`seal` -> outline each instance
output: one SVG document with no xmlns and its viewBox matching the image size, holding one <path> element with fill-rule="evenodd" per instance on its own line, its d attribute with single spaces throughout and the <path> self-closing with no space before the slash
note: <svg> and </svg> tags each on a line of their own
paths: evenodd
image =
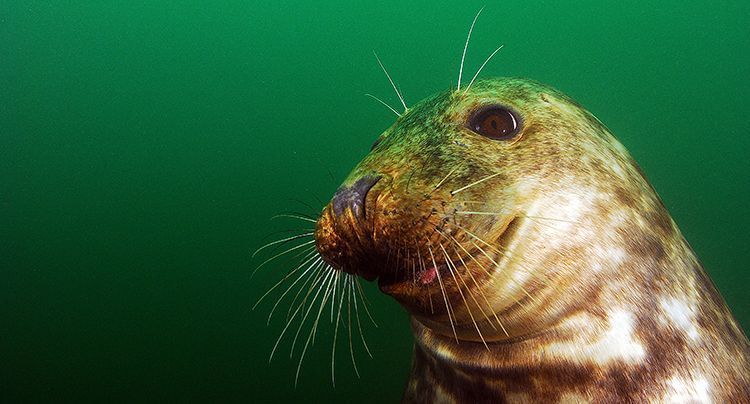
<svg viewBox="0 0 750 404">
<path fill-rule="evenodd" d="M 395 298 L 410 314 L 415 342 L 412 369 L 402 398 L 406 402 L 744 402 L 750 397 L 750 343 L 659 198 L 625 148 L 596 117 L 562 93 L 537 82 L 517 78 L 483 79 L 464 89 L 452 89 L 427 98 L 405 111 L 377 140 L 370 152 L 352 171 L 318 218 L 314 236 L 318 253 L 336 271 L 377 281 L 381 291 Z"/>
</svg>

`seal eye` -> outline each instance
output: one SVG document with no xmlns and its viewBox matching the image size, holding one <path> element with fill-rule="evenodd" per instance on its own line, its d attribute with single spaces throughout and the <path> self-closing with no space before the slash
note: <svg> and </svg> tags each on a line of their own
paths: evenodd
<svg viewBox="0 0 750 404">
<path fill-rule="evenodd" d="M 492 106 L 481 110 L 473 115 L 469 121 L 469 129 L 481 135 L 492 139 L 501 140 L 507 140 L 512 138 L 518 133 L 518 121 L 514 114 L 506 108 L 501 106 Z"/>
</svg>

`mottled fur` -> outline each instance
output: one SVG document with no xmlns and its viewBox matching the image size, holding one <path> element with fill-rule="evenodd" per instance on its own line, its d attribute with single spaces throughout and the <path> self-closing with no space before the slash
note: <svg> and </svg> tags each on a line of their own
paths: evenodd
<svg viewBox="0 0 750 404">
<path fill-rule="evenodd" d="M 469 91 L 448 91 L 422 101 L 399 118 L 344 182 L 344 188 L 366 175 L 384 176 L 366 197 L 364 224 L 346 215 L 337 218 L 327 206 L 318 222 L 316 236 L 318 251 L 335 267 L 373 279 L 378 276 L 382 290 L 394 297 L 410 311 L 416 343 L 412 371 L 403 396 L 405 402 L 647 402 L 691 401 L 738 402 L 750 398 L 750 349 L 747 339 L 656 194 L 626 150 L 595 117 L 555 89 L 524 79 L 495 79 L 476 82 Z M 492 104 L 507 106 L 521 119 L 521 133 L 512 141 L 496 141 L 467 130 L 466 121 L 477 108 Z M 420 280 L 420 275 L 435 265 L 440 283 Z"/>
</svg>

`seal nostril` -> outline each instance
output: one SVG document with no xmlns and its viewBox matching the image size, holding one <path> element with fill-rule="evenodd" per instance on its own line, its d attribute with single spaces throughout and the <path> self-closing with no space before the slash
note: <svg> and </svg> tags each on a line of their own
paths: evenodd
<svg viewBox="0 0 750 404">
<path fill-rule="evenodd" d="M 370 190 L 382 177 L 378 175 L 366 175 L 359 179 L 349 187 L 342 187 L 337 190 L 332 199 L 332 205 L 333 211 L 336 216 L 342 215 L 347 208 L 351 209 L 353 216 L 361 220 L 365 218 L 365 201 L 367 194 Z"/>
</svg>

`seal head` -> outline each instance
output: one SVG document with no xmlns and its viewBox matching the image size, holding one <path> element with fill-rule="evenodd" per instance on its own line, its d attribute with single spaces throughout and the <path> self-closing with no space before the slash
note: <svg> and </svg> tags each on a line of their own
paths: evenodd
<svg viewBox="0 0 750 404">
<path fill-rule="evenodd" d="M 616 193 L 632 193 L 622 186 L 643 187 L 643 181 L 632 182 L 629 177 L 640 178 L 624 149 L 594 117 L 558 91 L 526 79 L 496 79 L 477 82 L 468 92 L 445 91 L 415 105 L 378 138 L 372 150 L 350 174 L 320 217 L 316 232 L 317 248 L 324 258 L 335 267 L 371 280 L 377 278 L 381 289 L 399 300 L 411 313 L 428 322 L 443 322 L 446 327 L 436 327 L 451 335 L 455 332 L 475 341 L 481 339 L 473 323 L 490 322 L 499 330 L 486 331 L 481 338 L 497 339 L 534 331 L 525 324 L 520 328 L 506 322 L 501 330 L 496 319 L 487 320 L 478 307 L 490 318 L 497 313 L 521 307 L 529 308 L 537 302 L 542 303 L 547 278 L 560 276 L 560 263 L 586 253 L 578 249 L 566 249 L 566 257 L 555 256 L 555 266 L 543 271 L 531 271 L 535 264 L 519 256 L 526 250 L 548 249 L 558 243 L 574 246 L 579 235 L 571 233 L 565 240 L 562 228 L 600 212 L 590 206 L 598 195 L 607 204 Z M 609 167 L 610 178 L 602 182 L 601 167 Z M 555 296 L 569 280 L 558 278 Z M 556 299 L 555 306 L 563 310 L 565 303 Z M 540 261 L 545 254 L 535 253 Z"/>
</svg>

